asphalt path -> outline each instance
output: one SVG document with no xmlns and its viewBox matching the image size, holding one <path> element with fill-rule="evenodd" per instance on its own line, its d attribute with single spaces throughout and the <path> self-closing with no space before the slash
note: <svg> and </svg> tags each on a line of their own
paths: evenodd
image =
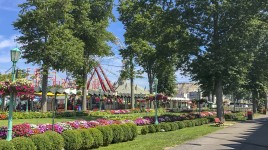
<svg viewBox="0 0 268 150">
<path fill-rule="evenodd" d="M 204 136 L 199 138 L 174 147 L 165 148 L 165 150 L 268 150 L 268 116 L 266 115 L 262 115 L 258 117 L 258 118 L 237 123 L 215 132 Z"/>
</svg>

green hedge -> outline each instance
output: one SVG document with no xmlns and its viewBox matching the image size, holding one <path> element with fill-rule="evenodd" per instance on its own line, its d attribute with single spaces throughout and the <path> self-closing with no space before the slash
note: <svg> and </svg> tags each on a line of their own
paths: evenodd
<svg viewBox="0 0 268 150">
<path fill-rule="evenodd" d="M 33 142 L 35 145 L 37 149 L 38 150 L 48 150 L 52 149 L 52 143 L 50 141 L 49 137 L 45 134 L 36 134 L 38 135 L 34 135 L 30 136 L 30 138 Z"/>
<path fill-rule="evenodd" d="M 120 126 L 123 130 L 123 136 L 124 134 L 123 142 L 125 142 L 132 139 L 133 136 L 131 130 L 129 126 L 125 124 L 121 124 Z"/>
<path fill-rule="evenodd" d="M 155 128 L 156 132 L 160 132 L 161 130 L 161 129 L 160 125 L 153 124 L 153 125 Z"/>
<path fill-rule="evenodd" d="M 36 144 L 29 138 L 23 137 L 18 137 L 11 140 L 11 141 L 13 144 L 15 149 L 18 150 L 35 150 L 38 148 L 34 145 Z"/>
<path fill-rule="evenodd" d="M 154 125 L 149 125 L 148 128 L 148 132 L 151 133 L 155 133 L 156 131 L 156 129 Z"/>
<path fill-rule="evenodd" d="M 88 129 L 78 129 L 80 130 L 76 130 L 80 133 L 82 140 L 82 144 L 80 149 L 82 149 L 86 150 L 92 148 L 94 141 L 93 137 L 92 136 L 92 135 Z"/>
<path fill-rule="evenodd" d="M 149 133 L 149 131 L 148 126 L 143 126 L 141 129 L 141 134 L 143 135 L 147 135 L 145 134 Z"/>
<path fill-rule="evenodd" d="M 92 136 L 94 140 L 93 144 L 93 148 L 98 148 L 98 147 L 103 145 L 103 135 L 101 131 L 95 128 L 92 128 L 88 129 Z"/>
<path fill-rule="evenodd" d="M 4 140 L 0 140 L 0 150 L 15 150 L 13 143 L 9 141 Z"/>
<path fill-rule="evenodd" d="M 126 124 L 130 127 L 133 137 L 132 135 L 132 139 L 129 140 L 133 140 L 137 137 L 138 133 L 137 129 L 137 125 L 133 123 L 128 123 Z"/>
<path fill-rule="evenodd" d="M 113 137 L 113 130 L 109 127 L 111 126 L 98 126 L 97 129 L 101 131 L 103 135 L 103 145 L 106 146 L 112 143 Z"/>
<path fill-rule="evenodd" d="M 52 149 L 50 150 L 57 150 L 61 149 L 60 150 L 64 148 L 64 139 L 59 133 L 52 131 L 46 131 L 44 134 L 49 137 L 51 144 L 52 142 Z"/>
<path fill-rule="evenodd" d="M 68 131 L 64 131 L 62 134 L 63 139 L 64 137 L 64 149 L 67 150 L 77 150 L 81 148 L 83 143 L 82 137 L 81 134 L 78 130 L 66 130 Z"/>
<path fill-rule="evenodd" d="M 113 139 L 112 143 L 115 143 L 122 142 L 124 138 L 124 136 L 123 132 L 124 132 L 122 128 L 118 125 L 116 124 L 112 124 L 114 125 L 110 125 L 111 130 L 112 128 L 113 134 Z"/>
<path fill-rule="evenodd" d="M 178 121 L 176 122 L 180 130 L 181 129 L 182 129 L 186 127 L 185 123 L 186 124 L 187 124 L 188 127 L 189 123 L 189 122 Z"/>
</svg>

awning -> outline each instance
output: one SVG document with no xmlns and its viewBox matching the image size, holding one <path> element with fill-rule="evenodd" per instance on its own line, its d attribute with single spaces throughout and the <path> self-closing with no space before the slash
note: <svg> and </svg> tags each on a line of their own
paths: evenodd
<svg viewBox="0 0 268 150">
<path fill-rule="evenodd" d="M 48 91 L 47 96 L 55 96 L 55 94 L 51 92 L 49 92 Z M 42 94 L 42 92 L 37 92 L 39 93 L 34 93 L 34 95 L 36 95 L 41 96 Z M 57 94 L 57 96 L 64 96 L 66 94 Z"/>
</svg>

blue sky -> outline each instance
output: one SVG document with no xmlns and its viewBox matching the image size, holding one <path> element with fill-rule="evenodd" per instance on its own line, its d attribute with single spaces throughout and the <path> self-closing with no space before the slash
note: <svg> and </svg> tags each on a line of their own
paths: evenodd
<svg viewBox="0 0 268 150">
<path fill-rule="evenodd" d="M 13 28 L 12 24 L 18 17 L 19 10 L 18 5 L 26 1 L 24 0 L 0 0 L 0 71 L 2 74 L 9 70 L 11 66 L 10 57 L 10 49 L 15 48 L 17 44 L 13 41 L 20 33 Z M 112 46 L 112 50 L 115 54 L 115 56 L 107 58 L 101 58 L 100 60 L 101 64 L 109 79 L 114 83 L 117 79 L 119 74 L 120 66 L 122 65 L 121 58 L 118 53 L 119 46 Z M 117 37 L 118 37 L 123 45 L 124 39 L 123 35 L 125 31 L 122 23 L 118 21 L 112 23 L 108 29 L 110 31 Z M 31 64 L 25 64 L 25 60 L 20 59 L 16 66 L 20 69 L 24 69 L 31 68 L 32 73 L 34 69 L 39 67 Z M 136 79 L 134 82 L 140 86 L 148 88 L 148 83 L 147 78 L 145 73 L 143 79 Z M 189 81 L 189 78 L 181 76 L 179 72 L 176 72 L 177 80 L 179 82 L 185 82 Z M 117 19 L 119 15 L 118 12 L 114 8 L 113 12 Z M 65 78 L 64 73 L 58 73 L 58 78 Z"/>
</svg>

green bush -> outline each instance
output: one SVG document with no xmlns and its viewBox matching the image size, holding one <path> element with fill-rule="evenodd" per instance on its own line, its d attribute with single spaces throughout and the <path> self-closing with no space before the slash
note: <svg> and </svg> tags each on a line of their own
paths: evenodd
<svg viewBox="0 0 268 150">
<path fill-rule="evenodd" d="M 164 131 L 166 132 L 171 131 L 171 128 L 170 123 L 167 123 L 164 122 L 160 123 L 161 130 L 162 129 L 166 130 Z"/>
<path fill-rule="evenodd" d="M 200 126 L 201 125 L 201 121 L 198 119 L 196 119 L 195 122 L 195 126 Z"/>
<path fill-rule="evenodd" d="M 194 120 L 189 121 L 192 123 L 192 127 L 196 126 L 196 121 Z"/>
<path fill-rule="evenodd" d="M 153 125 L 149 125 L 148 128 L 148 132 L 151 133 L 155 133 L 156 131 L 155 126 Z"/>
<path fill-rule="evenodd" d="M 210 117 L 207 117 L 209 123 L 212 122 L 214 122 L 214 117 L 212 116 L 208 116 Z"/>
<path fill-rule="evenodd" d="M 82 137 L 81 134 L 78 130 L 67 130 L 62 133 L 62 137 L 64 138 L 64 149 L 67 150 L 76 150 L 80 149 L 83 143 Z"/>
<path fill-rule="evenodd" d="M 50 141 L 52 144 L 52 149 L 50 150 L 56 150 L 65 148 L 64 147 L 64 140 L 62 136 L 58 133 L 53 131 L 46 131 L 44 134 L 48 136 L 50 140 Z"/>
<path fill-rule="evenodd" d="M 125 124 L 121 124 L 120 126 L 123 130 L 124 133 L 124 137 L 123 142 L 130 140 L 133 136 L 131 130 L 129 126 Z"/>
<path fill-rule="evenodd" d="M 98 126 L 97 129 L 101 131 L 103 136 L 103 145 L 106 146 L 107 146 L 112 143 L 113 137 L 113 133 L 112 129 L 108 126 Z"/>
<path fill-rule="evenodd" d="M 170 122 L 171 130 L 172 131 L 174 131 L 178 129 L 178 125 L 174 122 L 172 122 L 171 124 Z"/>
<path fill-rule="evenodd" d="M 186 122 L 188 127 L 189 126 L 189 122 L 178 121 L 177 123 L 179 128 L 180 129 L 181 129 L 185 128 L 185 124 Z"/>
<path fill-rule="evenodd" d="M 48 150 L 52 149 L 52 143 L 50 141 L 49 137 L 45 134 L 38 134 L 36 135 L 30 136 L 30 138 L 33 142 L 35 145 L 37 149 L 38 150 Z"/>
<path fill-rule="evenodd" d="M 147 135 L 145 134 L 149 133 L 149 131 L 148 126 L 143 126 L 141 129 L 141 134 L 143 135 Z"/>
<path fill-rule="evenodd" d="M 0 140 L 0 150 L 16 150 L 14 147 L 13 143 L 9 141 L 4 140 Z"/>
<path fill-rule="evenodd" d="M 206 118 L 201 118 L 202 122 L 202 124 L 208 124 L 209 120 Z"/>
<path fill-rule="evenodd" d="M 92 148 L 94 140 L 91 134 L 88 129 L 81 129 L 77 130 L 80 134 L 81 135 L 82 143 L 81 148 L 79 149 L 86 150 Z"/>
<path fill-rule="evenodd" d="M 88 129 L 92 136 L 94 140 L 93 144 L 93 148 L 98 148 L 98 147 L 103 145 L 103 136 L 101 131 L 95 128 L 92 128 Z"/>
<path fill-rule="evenodd" d="M 37 149 L 34 142 L 29 138 L 23 137 L 18 137 L 11 140 L 11 141 L 13 144 L 15 149 L 20 150 L 35 150 Z"/>
<path fill-rule="evenodd" d="M 127 125 L 131 128 L 132 136 L 133 136 L 132 139 L 129 140 L 131 140 L 135 139 L 137 137 L 138 133 L 137 129 L 137 125 L 133 123 L 127 123 Z"/>
<path fill-rule="evenodd" d="M 110 125 L 111 130 L 112 128 L 113 134 L 113 139 L 112 143 L 115 143 L 122 142 L 124 138 L 124 136 L 123 132 L 124 132 L 122 128 L 118 125 L 117 124 L 114 124 Z"/>
<path fill-rule="evenodd" d="M 155 128 L 156 132 L 160 132 L 161 128 L 160 125 L 157 125 L 153 124 L 153 125 Z"/>
</svg>

